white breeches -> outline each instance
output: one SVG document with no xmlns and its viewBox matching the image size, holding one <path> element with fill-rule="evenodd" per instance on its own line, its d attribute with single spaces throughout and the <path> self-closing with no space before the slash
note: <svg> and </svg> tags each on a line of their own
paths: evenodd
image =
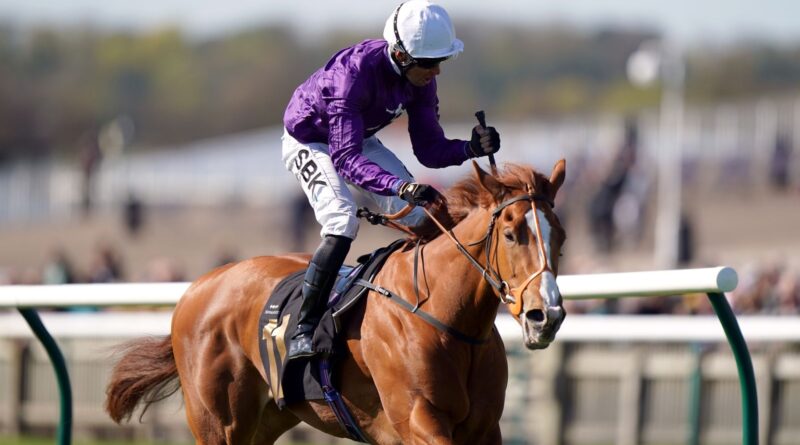
<svg viewBox="0 0 800 445">
<path fill-rule="evenodd" d="M 300 143 L 285 131 L 282 137 L 282 158 L 287 169 L 295 176 L 314 210 L 316 219 L 322 227 L 320 235 L 337 235 L 355 239 L 358 231 L 359 222 L 356 216 L 357 205 L 347 184 L 353 185 L 337 174 L 330 157 L 327 143 Z M 414 182 L 413 178 L 399 159 L 380 142 L 377 137 L 373 136 L 363 140 L 363 154 L 378 165 L 405 181 Z M 371 210 L 386 214 L 393 214 L 405 207 L 407 202 L 396 196 L 381 196 L 359 188 L 369 199 L 376 208 Z M 411 213 L 397 222 L 413 227 L 422 223 L 426 216 L 421 208 L 414 208 Z"/>
</svg>

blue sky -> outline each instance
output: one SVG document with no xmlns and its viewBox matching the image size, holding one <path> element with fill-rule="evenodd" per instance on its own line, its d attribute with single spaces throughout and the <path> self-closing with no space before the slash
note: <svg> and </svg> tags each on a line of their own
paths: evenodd
<svg viewBox="0 0 800 445">
<path fill-rule="evenodd" d="M 662 31 L 672 39 L 683 44 L 710 43 L 729 43 L 741 38 L 757 37 L 775 41 L 800 41 L 800 1 L 790 0 L 638 0 L 440 0 L 456 21 L 486 17 L 502 21 L 533 26 L 544 23 L 565 23 L 588 28 L 611 25 L 630 27 L 648 26 Z M 91 24 L 95 26 L 146 29 L 175 23 L 195 35 L 219 34 L 253 24 L 281 22 L 289 23 L 311 37 L 337 27 L 356 28 L 379 35 L 385 18 L 397 3 L 393 1 L 359 0 L 292 0 L 143 0 L 132 2 L 97 0 L 0 0 L 0 20 L 23 26 L 40 23 L 73 24 Z"/>
</svg>

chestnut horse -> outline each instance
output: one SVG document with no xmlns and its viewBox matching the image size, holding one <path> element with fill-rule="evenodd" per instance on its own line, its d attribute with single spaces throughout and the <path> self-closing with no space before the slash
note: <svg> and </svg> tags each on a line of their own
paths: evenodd
<svg viewBox="0 0 800 445">
<path fill-rule="evenodd" d="M 558 161 L 549 178 L 528 167 L 510 164 L 496 177 L 483 171 L 474 163 L 475 174 L 455 185 L 446 195 L 454 228 L 420 246 L 415 260 L 415 248 L 393 252 L 373 282 L 414 304 L 419 294 L 420 308 L 449 329 L 441 329 L 377 293 L 370 291 L 358 307 L 346 315 L 344 334 L 349 355 L 338 361 L 337 385 L 346 404 L 368 441 L 377 444 L 402 444 L 501 443 L 500 423 L 507 382 L 507 364 L 503 342 L 493 325 L 501 303 L 507 303 L 521 325 L 525 347 L 532 349 L 548 347 L 565 316 L 556 282 L 559 254 L 566 236 L 551 206 L 565 175 L 565 161 Z M 333 436 L 348 437 L 325 401 L 293 403 L 280 411 L 268 386 L 259 351 L 258 319 L 273 288 L 286 276 L 307 267 L 309 256 L 257 257 L 213 270 L 193 283 L 176 306 L 169 337 L 134 340 L 115 367 L 107 391 L 106 410 L 115 421 L 128 420 L 138 404 L 146 406 L 181 388 L 189 426 L 198 444 L 272 444 L 280 435 L 302 421 Z"/>
</svg>

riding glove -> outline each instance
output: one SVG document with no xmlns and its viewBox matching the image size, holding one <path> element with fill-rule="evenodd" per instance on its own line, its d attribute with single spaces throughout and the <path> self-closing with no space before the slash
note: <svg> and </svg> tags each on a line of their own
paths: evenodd
<svg viewBox="0 0 800 445">
<path fill-rule="evenodd" d="M 439 200 L 444 200 L 443 196 L 433 187 L 429 185 L 416 183 L 403 182 L 398 189 L 398 196 L 413 205 L 420 205 L 424 206 L 428 204 L 432 204 Z"/>
<path fill-rule="evenodd" d="M 483 135 L 479 134 L 478 130 L 481 126 L 475 126 L 472 132 L 472 136 L 468 146 L 473 158 L 474 157 L 478 157 L 485 156 L 496 153 L 500 148 L 500 138 L 499 134 L 494 127 L 487 127 L 483 133 Z"/>
</svg>

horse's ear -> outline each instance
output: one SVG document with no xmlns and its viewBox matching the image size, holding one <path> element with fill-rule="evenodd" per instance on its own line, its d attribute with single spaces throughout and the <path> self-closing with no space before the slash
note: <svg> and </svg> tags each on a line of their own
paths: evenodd
<svg viewBox="0 0 800 445">
<path fill-rule="evenodd" d="M 550 180 L 549 180 L 551 184 L 550 193 L 551 194 L 550 198 L 554 199 L 558 190 L 564 182 L 565 178 L 565 166 L 566 162 L 565 159 L 560 159 L 555 165 L 551 173 Z"/>
<path fill-rule="evenodd" d="M 484 171 L 474 159 L 472 162 L 473 168 L 480 184 L 492 197 L 495 201 L 499 202 L 504 192 L 504 186 L 493 176 Z"/>
</svg>

